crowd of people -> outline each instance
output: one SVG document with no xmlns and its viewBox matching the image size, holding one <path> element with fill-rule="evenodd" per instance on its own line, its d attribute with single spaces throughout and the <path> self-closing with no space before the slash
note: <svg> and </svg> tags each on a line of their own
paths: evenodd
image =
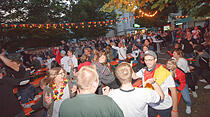
<svg viewBox="0 0 210 117">
<path fill-rule="evenodd" d="M 180 92 L 186 104 L 186 113 L 191 115 L 191 107 L 192 103 L 189 93 L 191 90 L 194 98 L 198 97 L 197 91 L 200 76 L 204 79 L 200 80 L 207 83 L 204 89 L 210 89 L 209 48 L 210 43 L 209 38 L 210 34 L 208 25 L 201 29 L 196 26 L 193 30 L 187 29 L 177 29 L 175 40 L 172 40 L 169 33 L 160 31 L 156 32 L 152 31 L 142 34 L 128 35 L 112 37 L 108 38 L 104 37 L 100 37 L 95 40 L 90 40 L 72 43 L 62 40 L 60 46 L 53 47 L 28 51 L 23 48 L 19 48 L 15 54 L 10 55 L 5 49 L 1 48 L 0 61 L 0 93 L 4 95 L 0 99 L 0 116 L 13 117 L 19 117 L 24 116 L 23 108 L 30 108 L 25 104 L 35 98 L 40 98 L 38 103 L 30 105 L 34 112 L 42 110 L 41 117 L 66 117 L 70 116 L 79 117 L 85 116 L 90 117 L 106 116 L 107 117 L 133 117 L 137 116 L 144 117 L 157 117 L 158 114 L 162 117 L 178 117 L 178 105 L 177 92 Z M 172 56 L 165 65 L 157 63 L 158 59 L 157 46 L 155 41 L 162 40 L 161 46 L 167 48 Z M 38 89 L 30 84 L 31 80 L 29 76 L 44 67 L 48 69 L 46 77 L 40 81 Z M 135 88 L 132 84 L 140 79 L 142 82 L 142 88 Z M 18 86 L 18 93 L 14 95 L 13 89 Z M 44 93 L 39 97 L 36 96 L 39 91 Z M 117 62 L 117 66 L 112 62 Z"/>
</svg>

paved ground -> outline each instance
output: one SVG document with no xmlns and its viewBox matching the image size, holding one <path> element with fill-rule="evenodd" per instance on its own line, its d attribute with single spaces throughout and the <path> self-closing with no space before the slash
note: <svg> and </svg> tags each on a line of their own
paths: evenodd
<svg viewBox="0 0 210 117">
<path fill-rule="evenodd" d="M 203 88 L 206 84 L 204 83 L 199 82 L 198 85 L 199 88 L 196 91 L 198 95 L 198 98 L 193 98 L 191 92 L 190 94 L 192 102 L 192 113 L 189 115 L 188 116 L 185 112 L 186 105 L 183 100 L 183 99 L 180 100 L 179 107 L 179 117 L 210 117 L 210 90 L 207 90 Z M 159 58 L 158 61 L 160 63 L 165 64 L 170 57 L 168 53 L 166 52 L 168 51 L 167 48 L 163 48 L 162 46 L 161 50 L 162 54 L 159 54 L 158 57 Z M 202 79 L 202 78 L 203 77 L 199 78 Z"/>
</svg>

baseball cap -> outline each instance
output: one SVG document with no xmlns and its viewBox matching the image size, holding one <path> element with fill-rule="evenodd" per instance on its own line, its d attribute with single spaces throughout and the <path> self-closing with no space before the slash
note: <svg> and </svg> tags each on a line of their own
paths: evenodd
<svg viewBox="0 0 210 117">
<path fill-rule="evenodd" d="M 157 56 L 155 52 L 150 50 L 146 51 L 143 55 L 144 58 L 147 54 L 148 55 L 153 56 L 156 60 L 157 58 Z"/>
<path fill-rule="evenodd" d="M 64 55 L 66 54 L 66 53 L 63 49 L 60 53 Z"/>
</svg>

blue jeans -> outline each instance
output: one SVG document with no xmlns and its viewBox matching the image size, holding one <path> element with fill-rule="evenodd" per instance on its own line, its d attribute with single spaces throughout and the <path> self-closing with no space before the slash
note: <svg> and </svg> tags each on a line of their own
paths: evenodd
<svg viewBox="0 0 210 117">
<path fill-rule="evenodd" d="M 187 106 L 191 106 L 192 102 L 191 104 L 190 94 L 189 96 L 189 91 L 188 84 L 186 84 L 185 87 L 181 92 L 182 96 L 184 100 L 187 105 Z M 179 86 L 179 84 L 175 83 L 178 88 Z"/>
</svg>

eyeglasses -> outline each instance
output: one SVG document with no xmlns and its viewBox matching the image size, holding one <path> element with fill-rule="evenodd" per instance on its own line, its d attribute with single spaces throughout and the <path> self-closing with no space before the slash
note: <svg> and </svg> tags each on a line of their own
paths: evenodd
<svg viewBox="0 0 210 117">
<path fill-rule="evenodd" d="M 154 59 L 144 59 L 145 62 L 150 62 L 156 60 Z"/>
</svg>

